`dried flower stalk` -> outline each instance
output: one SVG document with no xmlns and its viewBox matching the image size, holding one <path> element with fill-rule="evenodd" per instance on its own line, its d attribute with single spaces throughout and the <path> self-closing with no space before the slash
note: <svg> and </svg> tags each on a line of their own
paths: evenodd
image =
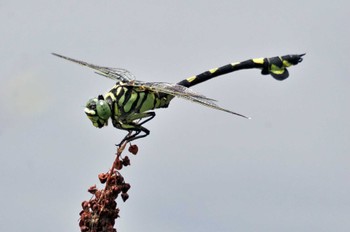
<svg viewBox="0 0 350 232">
<path fill-rule="evenodd" d="M 124 202 L 129 198 L 128 191 L 131 187 L 130 184 L 125 182 L 123 177 L 119 171 L 123 168 L 130 165 L 130 160 L 128 156 L 122 157 L 121 155 L 125 148 L 128 142 L 124 141 L 119 147 L 117 151 L 116 157 L 110 170 L 106 173 L 100 173 L 98 177 L 101 184 L 105 184 L 105 188 L 100 190 L 94 185 L 87 190 L 93 195 L 90 200 L 82 202 L 82 210 L 80 213 L 80 219 L 79 224 L 81 232 L 114 232 L 118 231 L 114 227 L 115 221 L 119 216 L 119 209 L 116 200 L 119 194 Z M 138 148 L 136 145 L 130 145 L 129 150 L 132 154 L 136 155 Z"/>
</svg>

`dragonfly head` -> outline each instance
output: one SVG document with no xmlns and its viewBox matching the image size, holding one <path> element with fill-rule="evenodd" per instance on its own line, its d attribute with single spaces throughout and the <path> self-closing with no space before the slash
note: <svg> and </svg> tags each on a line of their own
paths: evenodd
<svg viewBox="0 0 350 232">
<path fill-rule="evenodd" d="M 86 105 L 85 110 L 84 110 L 87 116 L 91 121 L 94 126 L 100 128 L 107 125 L 108 121 L 108 120 L 111 116 L 111 109 L 109 105 L 104 99 L 103 95 L 99 95 L 98 98 L 94 98 L 89 100 Z"/>
</svg>

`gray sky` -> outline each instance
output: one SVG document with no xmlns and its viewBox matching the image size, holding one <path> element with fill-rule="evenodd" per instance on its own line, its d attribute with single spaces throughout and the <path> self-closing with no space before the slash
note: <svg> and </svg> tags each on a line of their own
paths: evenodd
<svg viewBox="0 0 350 232">
<path fill-rule="evenodd" d="M 110 126 L 101 130 L 94 128 L 84 114 L 83 109 L 87 100 L 109 90 L 115 83 L 96 75 L 90 70 L 54 57 L 50 53 L 55 52 L 97 64 L 130 69 L 139 80 L 175 82 L 209 69 L 229 63 L 257 57 L 307 52 L 304 62 L 290 69 L 290 78 L 282 82 L 260 75 L 258 70 L 243 71 L 227 75 L 195 87 L 197 91 L 218 100 L 221 106 L 251 116 L 253 120 L 247 120 L 177 99 L 165 110 L 158 110 L 156 118 L 146 125 L 152 131 L 150 136 L 137 142 L 140 151 L 137 157 L 131 157 L 132 166 L 121 173 L 132 186 L 129 200 L 125 203 L 118 202 L 122 216 L 117 222 L 118 231 L 243 231 L 247 232 L 332 231 L 343 232 L 350 230 L 350 169 L 349 76 L 350 29 L 347 24 L 350 19 L 349 1 L 183 1 L 157 0 L 151 1 L 81 1 L 71 0 L 53 1 L 35 0 L 31 1 L 0 1 L 1 48 L 0 125 L 1 166 L 0 231 L 79 231 L 78 223 L 80 203 L 90 197 L 86 189 L 97 182 L 97 174 L 107 170 L 114 158 L 115 145 L 126 134 Z"/>
</svg>

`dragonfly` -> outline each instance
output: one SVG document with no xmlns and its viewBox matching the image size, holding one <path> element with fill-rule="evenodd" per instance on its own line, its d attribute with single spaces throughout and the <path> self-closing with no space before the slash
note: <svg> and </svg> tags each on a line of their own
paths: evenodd
<svg viewBox="0 0 350 232">
<path fill-rule="evenodd" d="M 160 108 L 167 108 L 174 97 L 181 98 L 198 104 L 245 118 L 250 118 L 246 116 L 221 107 L 217 105 L 216 100 L 207 97 L 193 90 L 191 87 L 219 76 L 239 70 L 250 69 L 260 69 L 262 75 L 271 75 L 275 80 L 282 81 L 289 77 L 289 72 L 287 68 L 296 65 L 302 61 L 305 54 L 296 54 L 272 57 L 270 58 L 256 58 L 238 62 L 231 63 L 217 68 L 214 68 L 176 83 L 160 82 L 148 82 L 136 80 L 135 76 L 126 69 L 105 67 L 92 64 L 55 53 L 53 55 L 92 69 L 98 74 L 117 82 L 106 94 L 90 99 L 86 104 L 84 111 L 88 118 L 96 128 L 101 128 L 108 125 L 109 118 L 111 119 L 113 126 L 118 129 L 128 131 L 128 133 L 119 145 L 125 142 L 130 142 L 148 136 L 151 132 L 143 125 L 147 122 L 153 119 L 156 115 L 153 110 Z"/>
</svg>

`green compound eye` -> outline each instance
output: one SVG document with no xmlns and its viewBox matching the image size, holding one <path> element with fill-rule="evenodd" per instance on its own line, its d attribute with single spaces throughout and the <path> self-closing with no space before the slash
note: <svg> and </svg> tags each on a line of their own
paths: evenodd
<svg viewBox="0 0 350 232">
<path fill-rule="evenodd" d="M 101 128 L 106 125 L 107 125 L 108 120 L 111 115 L 111 110 L 107 102 L 101 98 L 95 98 L 91 99 L 87 102 L 85 110 L 84 110 L 87 116 L 93 124 L 96 127 Z"/>
<path fill-rule="evenodd" d="M 105 100 L 98 100 L 97 104 L 96 105 L 96 109 L 98 117 L 105 120 L 109 120 L 108 119 L 111 115 L 111 110 L 109 106 Z"/>
</svg>

